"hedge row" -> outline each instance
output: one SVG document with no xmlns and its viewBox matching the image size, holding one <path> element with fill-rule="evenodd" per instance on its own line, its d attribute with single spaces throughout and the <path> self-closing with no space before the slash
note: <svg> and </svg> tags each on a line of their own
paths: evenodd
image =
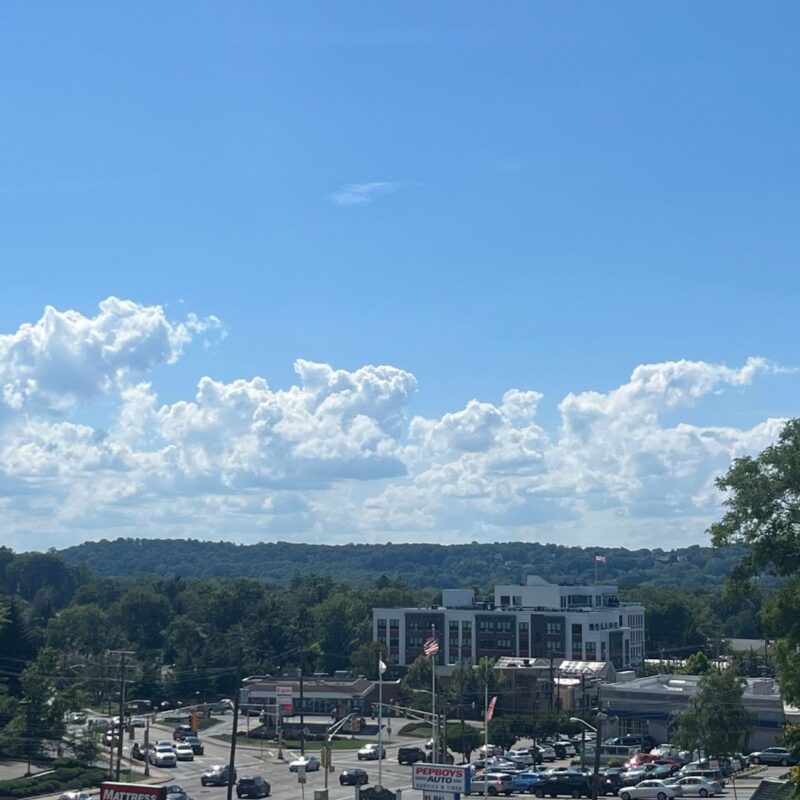
<svg viewBox="0 0 800 800">
<path fill-rule="evenodd" d="M 0 800 L 16 800 L 34 796 L 90 787 L 97 786 L 106 778 L 106 772 L 102 769 L 81 765 L 76 762 L 60 759 L 54 763 L 54 771 L 44 775 L 19 778 L 0 782 Z"/>
</svg>

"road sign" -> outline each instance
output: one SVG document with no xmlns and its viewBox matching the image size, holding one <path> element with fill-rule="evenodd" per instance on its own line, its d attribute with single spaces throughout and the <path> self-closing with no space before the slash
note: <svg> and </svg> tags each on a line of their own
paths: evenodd
<svg viewBox="0 0 800 800">
<path fill-rule="evenodd" d="M 439 794 L 469 794 L 470 788 L 470 771 L 468 767 L 462 766 L 453 766 L 434 764 L 415 763 L 412 767 L 412 788 L 424 793 Z"/>
<path fill-rule="evenodd" d="M 306 766 L 302 764 L 297 767 L 298 783 L 301 784 L 306 784 Z"/>
</svg>

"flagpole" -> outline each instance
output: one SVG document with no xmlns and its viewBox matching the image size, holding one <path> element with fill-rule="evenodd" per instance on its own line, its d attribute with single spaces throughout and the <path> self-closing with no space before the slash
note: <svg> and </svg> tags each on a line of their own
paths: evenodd
<svg viewBox="0 0 800 800">
<path fill-rule="evenodd" d="M 377 787 L 379 791 L 382 789 L 382 764 L 383 756 L 382 733 L 382 691 L 384 664 L 379 653 L 378 660 L 379 684 L 379 708 L 378 721 L 379 725 L 378 738 L 378 782 Z"/>
<path fill-rule="evenodd" d="M 436 720 L 436 657 L 438 653 L 434 652 L 431 659 L 432 675 L 432 717 L 431 721 L 432 729 L 432 763 L 438 763 L 438 735 Z M 436 639 L 435 625 L 432 625 L 432 638 Z"/>
<path fill-rule="evenodd" d="M 488 691 L 489 687 L 488 674 L 488 663 L 484 662 L 484 688 L 485 692 L 484 703 L 484 789 L 484 798 L 486 800 L 488 793 L 488 761 L 489 757 L 488 744 Z"/>
<path fill-rule="evenodd" d="M 598 574 L 597 576 L 598 569 L 597 564 L 598 566 L 598 561 L 597 554 L 595 554 L 594 570 L 595 574 L 595 581 L 594 579 L 595 588 L 598 584 Z"/>
</svg>

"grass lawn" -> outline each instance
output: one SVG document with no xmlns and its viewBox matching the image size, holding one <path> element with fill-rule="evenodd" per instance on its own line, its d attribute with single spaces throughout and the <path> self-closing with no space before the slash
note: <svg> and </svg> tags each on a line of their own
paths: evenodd
<svg viewBox="0 0 800 800">
<path fill-rule="evenodd" d="M 212 718 L 199 717 L 197 721 L 198 731 L 203 731 L 213 727 L 220 724 L 221 720 L 212 717 Z"/>
<path fill-rule="evenodd" d="M 357 750 L 367 744 L 367 740 L 353 739 L 336 739 L 331 742 L 331 750 Z M 237 744 L 249 747 L 260 747 L 262 739 L 254 738 L 249 738 L 241 736 L 237 738 Z M 318 752 L 324 743 L 318 740 L 306 740 L 305 747 L 306 751 Z M 296 750 L 300 748 L 300 744 L 299 740 L 291 740 L 283 739 L 282 748 Z M 264 746 L 273 749 L 277 748 L 277 741 L 270 739 L 264 740 Z M 230 734 L 223 734 L 214 738 L 224 741 L 230 742 L 231 738 Z"/>
</svg>

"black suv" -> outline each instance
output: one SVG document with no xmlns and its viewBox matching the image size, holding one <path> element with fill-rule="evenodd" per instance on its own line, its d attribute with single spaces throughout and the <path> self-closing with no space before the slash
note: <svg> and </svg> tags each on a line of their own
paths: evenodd
<svg viewBox="0 0 800 800">
<path fill-rule="evenodd" d="M 565 771 L 556 773 L 550 776 L 543 782 L 534 787 L 534 794 L 539 798 L 547 796 L 554 797 L 561 795 L 570 796 L 574 798 L 591 797 L 592 793 L 591 779 L 583 773 Z"/>
<path fill-rule="evenodd" d="M 264 779 L 261 775 L 242 777 L 238 782 L 236 791 L 238 798 L 248 797 L 247 798 L 269 797 L 271 789 L 269 782 Z"/>
<path fill-rule="evenodd" d="M 417 762 L 425 762 L 427 759 L 427 754 L 423 748 L 412 746 L 407 746 L 405 747 L 400 747 L 398 751 L 398 763 L 411 765 Z"/>
<path fill-rule="evenodd" d="M 191 725 L 181 724 L 176 726 L 174 730 L 172 735 L 174 741 L 183 741 L 187 735 L 194 735 L 195 732 Z"/>
</svg>

